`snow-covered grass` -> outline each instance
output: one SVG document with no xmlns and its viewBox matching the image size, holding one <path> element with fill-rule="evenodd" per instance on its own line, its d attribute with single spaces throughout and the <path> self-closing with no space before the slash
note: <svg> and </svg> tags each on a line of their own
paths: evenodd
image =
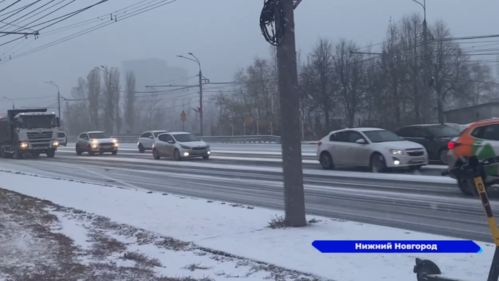
<svg viewBox="0 0 499 281">
<path fill-rule="evenodd" d="M 129 280 L 186 281 L 223 279 L 224 280 L 321 280 L 310 274 L 302 273 L 268 264 L 239 257 L 226 253 L 201 247 L 189 242 L 183 241 L 124 224 L 117 223 L 107 218 L 72 208 L 63 207 L 46 200 L 42 200 L 0 188 L 0 253 L 0 280 L 16 280 L 31 281 L 54 280 L 109 280 L 122 281 Z"/>
<path fill-rule="evenodd" d="M 39 198 L 49 200 L 57 204 L 70 207 L 93 214 L 91 217 L 102 216 L 110 219 L 107 224 L 114 225 L 126 224 L 155 235 L 194 243 L 189 246 L 210 253 L 220 254 L 222 250 L 231 260 L 216 269 L 227 273 L 243 274 L 236 267 L 239 263 L 262 261 L 265 268 L 281 268 L 276 272 L 284 272 L 282 268 L 311 273 L 329 279 L 340 281 L 370 281 L 374 280 L 395 281 L 416 279 L 412 271 L 415 257 L 429 258 L 437 263 L 444 273 L 468 280 L 485 280 L 494 249 L 493 244 L 477 243 L 483 248 L 483 253 L 471 254 L 321 254 L 311 246 L 313 240 L 438 240 L 451 238 L 371 225 L 320 217 L 315 217 L 313 225 L 303 228 L 280 228 L 272 229 L 267 227 L 270 220 L 283 214 L 279 211 L 256 208 L 221 202 L 163 194 L 102 186 L 9 173 L 1 173 L 3 188 Z M 182 268 L 212 267 L 201 271 L 204 276 L 225 281 L 214 269 L 217 264 L 202 256 L 195 257 L 189 253 L 181 252 L 169 252 L 163 261 L 161 250 L 150 248 L 152 243 L 142 247 L 137 242 L 137 237 L 129 234 L 124 235 L 119 227 L 109 226 L 107 235 L 126 245 L 128 252 L 139 251 L 166 264 L 166 268 L 154 267 L 158 272 L 166 274 L 178 274 L 183 271 L 177 267 L 187 262 Z M 85 231 L 74 226 L 66 228 L 66 235 L 84 247 L 89 247 L 80 235 Z M 275 273 L 263 270 L 248 277 L 258 280 Z M 289 273 L 279 280 L 295 280 L 300 276 Z M 91 219 L 79 218 L 76 224 L 89 225 Z M 242 272 L 253 272 L 247 268 Z M 168 266 L 168 262 L 173 263 L 174 267 Z"/>
</svg>

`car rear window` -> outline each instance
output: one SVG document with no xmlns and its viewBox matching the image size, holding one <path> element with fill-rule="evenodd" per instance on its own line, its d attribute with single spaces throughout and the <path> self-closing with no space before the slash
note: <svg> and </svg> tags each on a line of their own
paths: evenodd
<svg viewBox="0 0 499 281">
<path fill-rule="evenodd" d="M 428 126 L 427 129 L 436 137 L 455 137 L 459 136 L 461 132 L 457 129 L 450 126 L 442 125 L 444 126 Z"/>
</svg>

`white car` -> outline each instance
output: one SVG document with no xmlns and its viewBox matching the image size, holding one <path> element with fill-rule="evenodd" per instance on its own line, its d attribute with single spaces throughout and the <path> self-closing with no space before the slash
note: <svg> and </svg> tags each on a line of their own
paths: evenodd
<svg viewBox="0 0 499 281">
<path fill-rule="evenodd" d="M 206 160 L 208 159 L 211 153 L 209 145 L 192 134 L 187 132 L 167 132 L 159 135 L 153 146 L 153 155 L 154 159 L 159 159 L 162 157 L 172 157 L 176 160 L 179 161 L 185 158 L 200 157 Z"/>
<path fill-rule="evenodd" d="M 401 168 L 418 169 L 428 164 L 428 156 L 424 147 L 420 144 L 404 140 L 393 132 L 378 128 L 351 128 L 332 132 L 318 142 L 317 155 L 319 161 L 324 169 L 332 169 L 335 167 L 369 167 L 372 172 L 382 172 L 392 168 Z"/>
<path fill-rule="evenodd" d="M 165 130 L 154 130 L 152 131 L 148 131 L 144 132 L 139 136 L 137 144 L 138 149 L 140 153 L 144 153 L 147 150 L 152 150 L 153 145 L 155 141 L 159 135 L 166 132 Z"/>
</svg>

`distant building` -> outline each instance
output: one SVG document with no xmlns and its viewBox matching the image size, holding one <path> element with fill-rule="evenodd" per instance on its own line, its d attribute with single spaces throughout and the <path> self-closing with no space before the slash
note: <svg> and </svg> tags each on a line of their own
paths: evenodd
<svg viewBox="0 0 499 281">
<path fill-rule="evenodd" d="M 178 84 L 183 84 L 188 82 L 187 76 L 189 72 L 185 69 L 180 67 L 168 67 L 166 61 L 159 59 L 150 58 L 152 59 L 145 59 L 125 61 L 122 63 L 123 73 L 123 79 L 128 71 L 133 71 L 136 78 L 136 87 L 137 91 L 146 91 L 146 85 Z"/>
<path fill-rule="evenodd" d="M 490 119 L 495 117 L 499 117 L 499 101 L 490 102 L 478 105 L 465 107 L 452 110 L 444 111 L 445 121 L 449 123 L 466 124 L 486 119 Z"/>
</svg>

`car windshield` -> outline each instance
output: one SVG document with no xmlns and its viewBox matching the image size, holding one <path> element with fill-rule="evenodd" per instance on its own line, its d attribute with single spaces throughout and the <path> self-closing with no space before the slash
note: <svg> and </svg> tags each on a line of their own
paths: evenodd
<svg viewBox="0 0 499 281">
<path fill-rule="evenodd" d="M 161 134 L 167 132 L 165 131 L 158 131 L 153 133 L 155 137 L 157 137 Z"/>
<path fill-rule="evenodd" d="M 89 133 L 90 140 L 91 139 L 102 139 L 109 138 L 105 133 L 101 132 L 98 132 L 94 133 Z"/>
<path fill-rule="evenodd" d="M 56 121 L 55 115 L 25 115 L 21 117 L 18 117 L 17 121 L 19 125 L 19 127 L 27 129 L 46 128 L 53 128 L 57 126 Z"/>
<path fill-rule="evenodd" d="M 58 133 L 58 137 L 61 138 L 65 137 L 65 133 L 59 132 Z"/>
<path fill-rule="evenodd" d="M 363 132 L 370 141 L 374 143 L 390 142 L 395 141 L 401 141 L 405 140 L 403 139 L 394 133 L 390 131 L 382 130 L 373 130 L 371 131 L 363 131 Z"/>
<path fill-rule="evenodd" d="M 456 137 L 460 135 L 460 130 L 457 129 L 450 126 L 444 126 L 446 125 L 442 126 L 434 126 L 428 127 L 428 129 L 434 137 Z"/>
<path fill-rule="evenodd" d="M 174 135 L 173 135 L 176 140 L 176 141 L 181 142 L 195 142 L 200 140 L 194 135 L 192 134 L 176 134 Z"/>
</svg>

